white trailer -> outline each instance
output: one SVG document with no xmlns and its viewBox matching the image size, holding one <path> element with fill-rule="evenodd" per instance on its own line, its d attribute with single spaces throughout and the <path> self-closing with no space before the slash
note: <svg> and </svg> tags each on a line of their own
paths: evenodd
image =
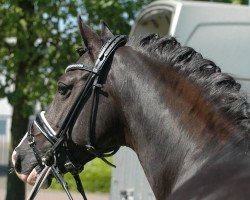
<svg viewBox="0 0 250 200">
<path fill-rule="evenodd" d="M 221 68 L 223 72 L 227 72 L 237 79 L 242 85 L 242 90 L 250 96 L 250 7 L 237 5 L 207 2 L 185 1 L 158 0 L 147 6 L 139 15 L 131 31 L 130 36 L 143 36 L 152 33 L 157 33 L 162 36 L 168 34 L 174 36 L 183 45 L 193 47 L 196 51 L 201 53 L 204 57 L 213 61 Z M 120 149 L 118 153 L 114 157 L 114 162 L 118 167 L 112 171 L 111 196 L 111 200 L 127 199 L 130 200 L 150 200 L 155 198 L 136 155 L 133 151 L 125 147 Z"/>
<path fill-rule="evenodd" d="M 6 175 L 7 171 L 8 162 L 9 148 L 9 144 L 11 136 L 10 131 L 12 115 L 12 108 L 8 102 L 6 97 L 5 99 L 0 99 L 0 176 L 2 175 Z"/>
</svg>

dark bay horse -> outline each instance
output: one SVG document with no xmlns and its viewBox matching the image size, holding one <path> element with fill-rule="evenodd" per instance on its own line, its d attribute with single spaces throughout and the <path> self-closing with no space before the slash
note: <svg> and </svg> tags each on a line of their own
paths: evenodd
<svg viewBox="0 0 250 200">
<path fill-rule="evenodd" d="M 128 146 L 136 152 L 157 200 L 174 199 L 250 199 L 250 167 L 249 150 L 250 118 L 249 107 L 245 96 L 239 92 L 241 86 L 230 76 L 221 72 L 219 67 L 209 60 L 205 59 L 192 48 L 181 46 L 172 36 L 159 37 L 156 33 L 139 40 L 133 37 L 125 45 L 117 47 L 108 60 L 97 83 L 93 82 L 96 93 L 88 91 L 79 105 L 76 115 L 71 118 L 66 135 L 62 141 L 65 148 L 80 169 L 89 161 L 96 157 L 103 157 L 107 152 L 115 151 L 121 146 Z M 101 38 L 81 21 L 80 17 L 78 21 L 82 39 L 87 49 L 79 48 L 80 58 L 76 64 L 68 67 L 65 73 L 59 78 L 57 92 L 48 110 L 39 116 L 47 124 L 49 131 L 57 137 L 61 132 L 66 120 L 81 91 L 94 73 L 89 69 L 94 66 L 103 47 L 114 36 L 103 22 Z M 13 153 L 12 160 L 17 174 L 23 181 L 33 184 L 42 167 L 39 163 L 47 159 L 41 159 L 53 146 L 53 136 L 44 135 L 38 124 L 39 118 L 36 125 L 31 126 L 29 133 L 23 139 Z M 66 159 L 63 153 L 57 153 L 56 165 L 62 173 L 67 171 L 64 164 Z M 36 145 L 36 152 L 30 145 L 33 141 Z M 85 70 L 79 68 L 83 63 Z"/>
</svg>

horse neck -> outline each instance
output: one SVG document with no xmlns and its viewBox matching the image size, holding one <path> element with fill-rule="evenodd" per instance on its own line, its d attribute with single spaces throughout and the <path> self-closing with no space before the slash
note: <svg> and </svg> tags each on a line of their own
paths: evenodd
<svg viewBox="0 0 250 200">
<path fill-rule="evenodd" d="M 215 155 L 216 150 L 220 149 L 235 131 L 235 127 L 229 124 L 222 116 L 218 116 L 211 106 L 207 106 L 206 100 L 201 96 L 201 92 L 190 82 L 184 79 L 173 70 L 167 67 L 162 68 L 155 66 L 151 66 L 146 59 L 142 59 L 142 56 L 137 52 L 125 51 L 126 56 L 131 60 L 122 60 L 126 58 L 122 56 L 117 57 L 119 63 L 126 63 L 123 65 L 117 65 L 116 69 L 111 71 L 112 83 L 114 90 L 113 95 L 118 99 L 123 117 L 126 131 L 125 137 L 127 146 L 131 147 L 137 154 L 149 182 L 155 194 L 157 199 L 165 199 L 168 194 L 200 169 L 205 162 Z M 225 132 L 229 135 L 220 134 Z M 204 147 L 206 150 L 204 154 Z"/>
</svg>

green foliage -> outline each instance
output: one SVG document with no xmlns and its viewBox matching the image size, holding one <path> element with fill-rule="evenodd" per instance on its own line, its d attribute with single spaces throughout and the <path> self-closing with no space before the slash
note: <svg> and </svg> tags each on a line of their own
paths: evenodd
<svg viewBox="0 0 250 200">
<path fill-rule="evenodd" d="M 87 20 L 88 24 L 92 27 L 97 27 L 100 21 L 100 20 L 104 20 L 108 24 L 115 34 L 128 34 L 131 28 L 131 26 L 134 20 L 136 15 L 145 5 L 149 4 L 153 0 L 90 0 L 82 0 L 87 16 Z"/>
<path fill-rule="evenodd" d="M 106 193 L 110 191 L 111 175 L 111 167 L 104 163 L 102 160 L 98 159 L 94 159 L 93 161 L 85 165 L 84 171 L 80 174 L 81 179 L 83 183 L 84 189 L 88 192 L 101 192 Z M 71 174 L 67 173 L 69 174 L 66 174 L 64 178 L 65 178 L 71 191 L 77 191 L 75 181 Z M 53 179 L 52 184 L 50 188 L 62 190 L 62 187 L 57 183 L 55 179 Z M 111 158 L 107 160 L 111 161 Z"/>
<path fill-rule="evenodd" d="M 76 20 L 77 13 L 82 15 L 87 22 L 96 29 L 98 29 L 100 20 L 105 20 L 115 32 L 124 34 L 129 32 L 131 22 L 134 18 L 135 14 L 141 9 L 143 5 L 148 3 L 152 0 L 123 1 L 109 0 L 86 0 L 62 1 L 54 0 L 50 1 L 46 0 L 16 0 L 18 1 L 7 0 L 0 3 L 0 25 L 1 29 L 0 36 L 0 73 L 5 77 L 5 81 L 0 80 L 0 97 L 7 97 L 11 104 L 15 105 L 21 98 L 25 100 L 20 111 L 26 116 L 31 115 L 34 101 L 39 100 L 43 105 L 47 105 L 51 101 L 52 97 L 55 92 L 56 82 L 60 74 L 62 74 L 66 65 L 77 60 L 77 55 L 75 52 L 76 47 L 81 43 L 78 32 Z"/>
<path fill-rule="evenodd" d="M 62 2 L 60 1 L 28 0 L 20 0 L 14 1 L 8 0 L 0 4 L 0 24 L 1 28 L 0 37 L 0 73 L 6 78 L 0 82 L 0 97 L 7 96 L 10 103 L 14 105 L 21 99 L 25 99 L 24 103 L 20 111 L 26 116 L 31 115 L 33 102 L 39 99 L 45 106 L 51 99 L 52 94 L 55 93 L 55 89 L 56 81 L 63 72 L 66 65 L 77 60 L 77 55 L 75 51 L 77 44 L 81 44 L 77 31 L 76 23 L 71 22 L 72 18 L 76 22 L 77 9 L 78 5 L 75 1 Z"/>
</svg>

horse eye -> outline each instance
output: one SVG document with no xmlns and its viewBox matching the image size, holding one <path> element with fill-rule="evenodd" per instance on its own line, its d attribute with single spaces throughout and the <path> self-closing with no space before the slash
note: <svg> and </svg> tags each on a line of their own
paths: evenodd
<svg viewBox="0 0 250 200">
<path fill-rule="evenodd" d="M 71 87 L 61 82 L 59 82 L 58 85 L 58 92 L 62 95 L 66 95 L 70 89 Z"/>
</svg>

